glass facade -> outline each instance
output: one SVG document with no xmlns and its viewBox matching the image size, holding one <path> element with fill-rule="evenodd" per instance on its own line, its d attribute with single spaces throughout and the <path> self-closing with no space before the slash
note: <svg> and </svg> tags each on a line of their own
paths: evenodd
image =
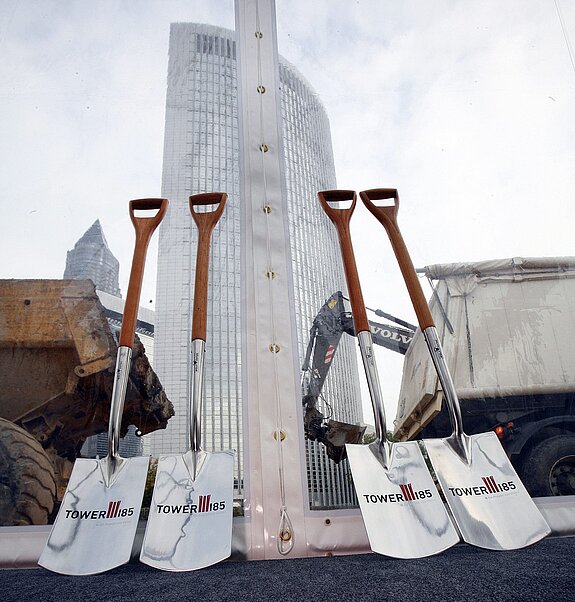
<svg viewBox="0 0 575 602">
<path fill-rule="evenodd" d="M 294 295 L 299 353 L 300 358 L 304 358 L 310 334 L 310 329 L 321 306 L 333 293 L 345 286 L 336 231 L 320 207 L 316 197 L 317 191 L 337 188 L 328 117 L 311 87 L 293 66 L 284 61 L 280 65 L 282 126 L 284 139 L 285 167 L 290 245 L 293 263 Z M 350 424 L 359 423 L 362 419 L 357 368 L 354 358 L 355 339 L 344 337 L 340 341 L 329 375 L 318 402 L 322 414 Z M 308 484 L 311 508 L 327 508 L 351 506 L 356 503 L 347 460 L 337 466 L 328 458 L 322 445 L 315 441 L 306 441 Z"/>
<path fill-rule="evenodd" d="M 240 222 L 238 105 L 236 47 L 233 32 L 213 26 L 178 23 L 171 26 L 162 195 L 171 201 L 170 212 L 160 227 L 156 313 L 155 367 L 177 412 L 166 430 L 150 435 L 152 454 L 179 453 L 187 449 L 186 406 L 189 393 L 190 327 L 197 234 L 188 207 L 189 194 L 224 190 L 228 195 L 226 210 L 213 234 L 210 261 L 206 355 L 206 379 L 202 421 L 204 446 L 209 450 L 234 449 L 236 453 L 236 497 L 243 496 L 242 372 L 240 307 L 242 294 Z M 336 187 L 328 118 L 312 89 L 294 67 L 281 60 L 280 75 L 288 217 L 299 350 L 303 359 L 313 319 L 329 295 L 345 286 L 335 231 L 316 201 L 317 190 Z M 347 463 L 333 464 L 319 445 L 306 441 L 311 508 L 344 507 L 353 504 L 353 489 Z M 352 340 L 343 340 L 323 395 L 331 404 L 319 410 L 340 421 L 355 423 L 362 420 L 355 352 Z"/>
</svg>

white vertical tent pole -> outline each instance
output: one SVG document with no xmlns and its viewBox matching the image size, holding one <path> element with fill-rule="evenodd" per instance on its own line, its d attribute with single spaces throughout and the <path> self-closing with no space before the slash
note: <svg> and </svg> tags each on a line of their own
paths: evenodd
<svg viewBox="0 0 575 602">
<path fill-rule="evenodd" d="M 244 401 L 247 405 L 247 444 L 248 480 L 246 513 L 249 518 L 247 553 L 250 558 L 277 558 L 287 555 L 306 556 L 306 540 L 303 504 L 307 498 L 302 477 L 305 473 L 298 435 L 298 421 L 302 420 L 294 350 L 298 348 L 292 321 L 293 301 L 290 295 L 291 265 L 282 172 L 283 167 L 276 22 L 274 0 L 235 0 L 236 32 L 238 43 L 238 71 L 240 132 L 241 198 L 243 205 L 243 248 L 244 290 L 243 301 L 244 364 Z"/>
</svg>

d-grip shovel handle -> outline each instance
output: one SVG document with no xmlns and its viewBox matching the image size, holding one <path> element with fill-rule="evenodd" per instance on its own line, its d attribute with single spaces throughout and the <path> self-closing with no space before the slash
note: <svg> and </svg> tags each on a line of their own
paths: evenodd
<svg viewBox="0 0 575 602">
<path fill-rule="evenodd" d="M 422 331 L 434 324 L 430 311 L 414 267 L 397 223 L 397 217 L 399 206 L 399 198 L 397 189 L 380 188 L 360 192 L 360 196 L 365 206 L 378 220 L 385 228 L 390 240 L 409 293 L 420 327 Z M 388 206 L 377 206 L 373 201 L 393 199 L 393 204 Z"/>
<path fill-rule="evenodd" d="M 367 315 L 363 298 L 352 244 L 349 224 L 356 205 L 357 198 L 355 191 L 347 190 L 331 190 L 318 192 L 318 198 L 325 213 L 335 226 L 338 234 L 352 311 L 356 333 L 357 334 L 363 331 L 370 331 Z M 346 201 L 352 201 L 350 208 L 334 208 L 328 203 L 337 203 Z"/>
<path fill-rule="evenodd" d="M 205 341 L 207 329 L 207 305 L 209 258 L 211 234 L 222 214 L 227 200 L 227 194 L 222 192 L 216 192 L 193 195 L 189 197 L 189 205 L 192 216 L 198 228 L 198 244 L 197 251 L 192 324 L 192 340 L 200 339 Z M 218 205 L 213 211 L 199 212 L 194 210 L 194 206 L 204 206 L 207 205 Z"/>
<path fill-rule="evenodd" d="M 465 459 L 468 457 L 463 439 L 464 435 L 460 405 L 453 381 L 446 363 L 441 344 L 424 294 L 397 222 L 397 216 L 399 205 L 399 199 L 397 190 L 384 188 L 364 191 L 360 192 L 360 197 L 367 208 L 385 228 L 393 248 L 415 310 L 420 328 L 423 334 L 445 396 L 453 430 L 454 449 Z M 373 201 L 393 199 L 393 206 L 376 206 Z"/>
<path fill-rule="evenodd" d="M 136 239 L 128 288 L 123 315 L 121 331 L 119 341 L 120 346 L 132 347 L 133 343 L 143 277 L 146 254 L 149 242 L 153 233 L 163 219 L 169 204 L 167 199 L 155 198 L 131 200 L 129 206 L 130 217 L 135 229 Z M 157 210 L 154 216 L 148 217 L 136 217 L 135 211 Z"/>
</svg>

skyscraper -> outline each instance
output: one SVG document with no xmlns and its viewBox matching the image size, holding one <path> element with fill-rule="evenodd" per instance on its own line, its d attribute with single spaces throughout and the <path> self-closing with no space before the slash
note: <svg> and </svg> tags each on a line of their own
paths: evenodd
<svg viewBox="0 0 575 602">
<path fill-rule="evenodd" d="M 235 35 L 233 31 L 206 25 L 179 23 L 171 25 L 162 194 L 171 200 L 170 211 L 160 227 L 156 311 L 155 367 L 177 412 L 166 430 L 150 435 L 153 454 L 182 452 L 187 448 L 186 405 L 189 393 L 190 327 L 197 234 L 189 213 L 188 195 L 219 190 L 228 193 L 228 204 L 212 238 L 206 355 L 206 381 L 202 421 L 203 440 L 207 450 L 230 449 L 236 450 L 236 496 L 243 495 L 243 467 L 242 344 L 249 344 L 247 337 L 242 338 L 241 210 L 239 162 L 238 78 Z M 284 182 L 293 279 L 292 287 L 300 358 L 304 355 L 313 318 L 332 292 L 345 288 L 336 234 L 316 201 L 316 191 L 335 187 L 335 174 L 328 119 L 316 94 L 297 69 L 285 61 L 280 61 L 281 101 Z M 334 466 L 318 444 L 306 441 L 310 508 L 346 507 L 353 504 L 353 489 L 345 464 Z M 352 340 L 342 340 L 325 393 L 334 419 L 354 423 L 362 420 L 355 352 Z M 301 399 L 294 399 L 294 409 L 301 414 Z"/>
<path fill-rule="evenodd" d="M 119 263 L 109 248 L 99 220 L 96 220 L 92 225 L 76 243 L 73 249 L 67 252 L 64 279 L 91 279 L 97 289 L 118 297 L 121 296 L 119 285 Z"/>
</svg>

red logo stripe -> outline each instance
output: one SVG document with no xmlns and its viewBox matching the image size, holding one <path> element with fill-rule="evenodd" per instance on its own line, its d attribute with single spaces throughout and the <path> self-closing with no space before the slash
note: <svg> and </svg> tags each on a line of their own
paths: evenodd
<svg viewBox="0 0 575 602">
<path fill-rule="evenodd" d="M 118 516 L 120 508 L 121 502 L 121 501 L 122 500 L 118 501 L 109 502 L 108 510 L 107 511 L 106 518 L 115 518 Z"/>
<path fill-rule="evenodd" d="M 490 481 L 489 481 L 487 477 L 482 477 L 482 479 L 484 483 L 487 488 L 489 493 L 493 493 L 492 489 L 492 485 Z"/>
<path fill-rule="evenodd" d="M 405 501 L 412 501 L 415 499 L 415 495 L 411 484 L 400 484 L 400 488 L 402 492 Z"/>
<path fill-rule="evenodd" d="M 209 496 L 201 496 L 199 497 L 198 512 L 208 512 L 209 510 L 210 501 L 211 495 L 207 495 Z"/>
<path fill-rule="evenodd" d="M 501 490 L 499 486 L 496 482 L 493 476 L 488 476 L 490 477 L 482 477 L 482 479 L 487 488 L 490 494 L 491 493 L 497 493 Z"/>
<path fill-rule="evenodd" d="M 498 484 L 496 482 L 493 476 L 489 477 L 492 483 L 494 488 L 494 492 L 499 492 L 500 488 Z"/>
</svg>

